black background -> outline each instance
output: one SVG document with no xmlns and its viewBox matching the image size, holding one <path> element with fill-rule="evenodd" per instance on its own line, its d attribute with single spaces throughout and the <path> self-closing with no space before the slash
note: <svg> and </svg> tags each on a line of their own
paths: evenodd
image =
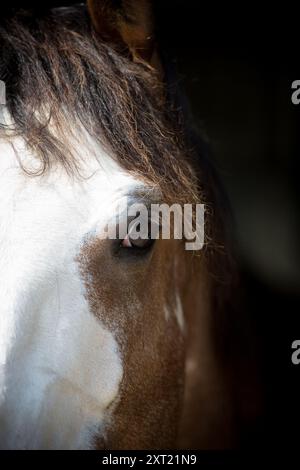
<svg viewBox="0 0 300 470">
<path fill-rule="evenodd" d="M 263 404 L 261 412 L 252 429 L 245 432 L 243 446 L 271 446 L 275 454 L 277 445 L 297 448 L 300 422 L 300 366 L 291 364 L 292 341 L 300 338 L 300 302 L 299 293 L 300 279 L 298 265 L 300 261 L 298 203 L 300 137 L 298 131 L 300 108 L 291 103 L 291 83 L 300 77 L 300 47 L 299 42 L 300 16 L 292 4 L 270 5 L 263 9 L 262 2 L 248 4 L 244 2 L 234 5 L 192 0 L 161 0 L 155 2 L 159 40 L 177 57 L 180 80 L 189 98 L 196 120 L 209 138 L 218 170 L 229 195 L 236 221 L 237 245 L 244 286 L 243 311 L 251 320 L 255 333 L 255 346 L 258 352 L 259 373 L 263 387 Z M 18 4 L 25 7 L 34 3 L 23 1 L 3 5 L 10 8 Z M 74 2 L 42 2 L 53 6 L 70 4 Z"/>
<path fill-rule="evenodd" d="M 254 329 L 260 376 L 263 392 L 262 410 L 253 428 L 246 431 L 241 440 L 243 446 L 269 448 L 274 456 L 278 449 L 287 446 L 295 450 L 298 446 L 300 418 L 300 366 L 291 364 L 292 341 L 300 338 L 300 275 L 298 267 L 300 259 L 299 240 L 299 161 L 300 139 L 298 127 L 300 108 L 291 103 L 291 83 L 300 77 L 300 47 L 299 42 L 300 16 L 293 6 L 286 3 L 277 6 L 272 4 L 263 8 L 262 3 L 241 3 L 234 5 L 211 2 L 173 0 L 158 2 L 159 32 L 161 39 L 176 55 L 181 79 L 189 98 L 196 119 L 209 138 L 218 170 L 227 189 L 235 217 L 239 258 L 244 288 L 242 315 L 250 319 Z"/>
</svg>

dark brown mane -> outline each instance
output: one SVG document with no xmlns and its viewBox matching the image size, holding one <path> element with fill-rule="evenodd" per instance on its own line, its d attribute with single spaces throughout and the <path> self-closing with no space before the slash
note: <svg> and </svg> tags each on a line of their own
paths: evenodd
<svg viewBox="0 0 300 470">
<path fill-rule="evenodd" d="M 103 144 L 111 154 L 124 168 L 161 187 L 165 193 L 190 202 L 195 202 L 195 189 L 192 176 L 186 161 L 187 153 L 183 149 L 181 132 L 170 124 L 170 111 L 166 112 L 160 83 L 154 71 L 143 65 L 134 63 L 121 52 L 99 40 L 91 27 L 85 6 L 79 5 L 74 7 L 60 8 L 41 13 L 20 12 L 5 22 L 0 29 L 0 77 L 7 85 L 7 105 L 14 123 L 10 132 L 24 138 L 29 147 L 39 156 L 42 165 L 39 174 L 45 172 L 53 165 L 59 163 L 70 173 L 78 170 L 78 162 L 71 148 L 58 137 L 72 132 L 77 124 L 83 126 L 92 137 Z M 6 129 L 2 124 L 1 129 L 4 133 Z"/>
</svg>

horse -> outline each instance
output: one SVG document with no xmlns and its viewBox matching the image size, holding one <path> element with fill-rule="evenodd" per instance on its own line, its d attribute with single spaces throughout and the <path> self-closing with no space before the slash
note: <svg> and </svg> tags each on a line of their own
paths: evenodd
<svg viewBox="0 0 300 470">
<path fill-rule="evenodd" d="M 84 5 L 15 11 L 0 22 L 0 79 L 6 84 L 6 101 L 0 108 L 0 306 L 0 447 L 4 449 L 137 449 L 230 447 L 234 441 L 236 412 L 230 367 L 224 365 L 221 342 L 226 343 L 226 313 L 231 301 L 235 274 L 223 194 L 212 164 L 186 130 L 188 125 L 180 106 L 170 91 L 167 69 L 155 37 L 155 21 L 150 2 L 143 0 L 116 1 L 90 0 Z M 199 253 L 185 250 L 183 241 L 174 238 L 149 240 L 141 242 L 103 239 L 99 235 L 124 197 L 133 202 L 197 203 L 205 203 L 205 245 Z"/>
</svg>

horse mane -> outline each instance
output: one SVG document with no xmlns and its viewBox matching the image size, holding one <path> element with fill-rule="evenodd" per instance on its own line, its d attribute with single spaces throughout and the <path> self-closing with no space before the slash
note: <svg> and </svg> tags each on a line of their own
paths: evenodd
<svg viewBox="0 0 300 470">
<path fill-rule="evenodd" d="M 14 135 L 22 137 L 28 146 L 40 158 L 41 166 L 37 173 L 42 174 L 56 164 L 60 164 L 71 174 L 78 170 L 79 162 L 73 149 L 65 142 L 63 137 L 73 132 L 77 125 L 86 130 L 89 135 L 102 144 L 121 166 L 162 189 L 166 196 L 173 195 L 194 203 L 195 195 L 192 173 L 187 163 L 188 153 L 183 149 L 181 133 L 168 116 L 174 111 L 166 112 L 161 85 L 155 71 L 143 64 L 135 64 L 125 53 L 99 40 L 92 27 L 84 4 L 71 7 L 61 7 L 46 11 L 20 11 L 4 21 L 0 28 L 0 79 L 6 83 L 7 105 L 13 124 L 9 126 L 1 123 L 1 135 Z"/>
</svg>

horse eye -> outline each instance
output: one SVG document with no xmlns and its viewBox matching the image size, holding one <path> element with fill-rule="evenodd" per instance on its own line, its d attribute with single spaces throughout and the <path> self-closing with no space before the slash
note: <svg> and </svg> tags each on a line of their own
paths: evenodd
<svg viewBox="0 0 300 470">
<path fill-rule="evenodd" d="M 121 243 L 121 247 L 128 249 L 132 248 L 141 249 L 145 249 L 149 248 L 154 244 L 155 240 L 150 238 L 145 239 L 141 238 L 133 239 L 130 236 L 130 234 L 128 234 Z"/>
<path fill-rule="evenodd" d="M 137 254 L 146 253 L 154 244 L 158 236 L 160 228 L 159 224 L 152 224 L 151 226 L 151 222 L 149 219 L 148 224 L 148 237 L 142 236 L 137 236 L 135 229 L 140 226 L 138 222 L 130 227 L 128 227 L 128 232 L 126 236 L 122 241 L 119 246 L 124 249 L 131 251 Z"/>
</svg>

